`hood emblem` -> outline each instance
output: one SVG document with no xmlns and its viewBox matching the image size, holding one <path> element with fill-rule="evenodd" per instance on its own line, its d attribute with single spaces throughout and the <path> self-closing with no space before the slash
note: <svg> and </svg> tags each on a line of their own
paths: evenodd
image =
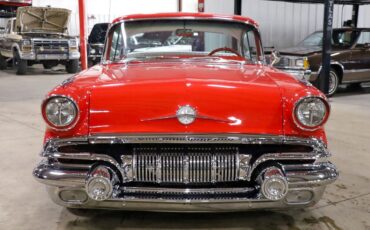
<svg viewBox="0 0 370 230">
<path fill-rule="evenodd" d="M 189 125 L 191 124 L 197 119 L 211 120 L 213 121 L 227 123 L 231 123 L 235 122 L 231 119 L 224 119 L 210 116 L 203 114 L 199 114 L 196 109 L 189 105 L 185 105 L 183 106 L 179 106 L 178 111 L 177 109 L 176 114 L 167 115 L 156 117 L 151 118 L 141 119 L 141 121 L 154 121 L 170 119 L 177 119 L 181 124 L 185 125 Z"/>
<path fill-rule="evenodd" d="M 180 106 L 176 113 L 176 116 L 179 122 L 184 125 L 188 125 L 194 122 L 197 116 L 197 113 L 195 109 L 189 105 L 184 105 L 186 106 Z"/>
</svg>

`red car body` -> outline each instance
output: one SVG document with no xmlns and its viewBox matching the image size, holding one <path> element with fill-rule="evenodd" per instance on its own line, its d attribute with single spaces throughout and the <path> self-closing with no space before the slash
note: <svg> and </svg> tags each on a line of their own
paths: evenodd
<svg viewBox="0 0 370 230">
<path fill-rule="evenodd" d="M 127 63 L 105 63 L 95 66 L 72 77 L 54 89 L 48 94 L 42 107 L 42 113 L 48 125 L 46 129 L 45 140 L 45 150 L 51 140 L 67 140 L 99 136 L 142 135 L 164 135 L 168 136 L 175 135 L 189 136 L 196 135 L 218 136 L 223 134 L 271 137 L 281 137 L 285 140 L 290 138 L 302 140 L 314 140 L 321 143 L 320 147 L 325 152 L 327 141 L 323 125 L 319 126 L 312 130 L 303 128 L 296 122 L 294 112 L 297 102 L 301 99 L 307 97 L 319 98 L 324 101 L 327 111 L 323 120 L 322 125 L 326 121 L 329 115 L 329 106 L 324 95 L 318 90 L 306 82 L 301 82 L 292 76 L 260 62 L 256 64 L 233 62 L 192 61 L 192 57 L 178 55 L 170 61 L 160 60 L 138 60 Z M 78 116 L 75 122 L 61 129 L 54 126 L 48 121 L 45 111 L 46 102 L 55 95 L 68 97 L 74 101 L 78 109 Z M 238 16 L 221 16 L 209 14 L 177 13 L 164 14 L 134 15 L 119 18 L 113 21 L 113 25 L 124 21 L 141 20 L 156 20 L 174 18 L 197 20 L 225 20 L 246 23 L 257 28 L 258 24 L 249 18 Z M 201 115 L 190 125 L 181 124 L 176 117 L 172 116 L 179 106 L 190 105 Z M 326 166 L 324 175 L 328 176 L 327 181 L 333 181 L 337 176 L 334 166 Z M 39 167 L 34 173 L 36 177 L 46 184 L 44 172 Z M 228 60 L 242 61 L 239 57 L 223 57 Z M 164 209 L 159 207 L 142 208 L 146 210 Z M 236 210 L 247 209 L 240 207 L 229 210 Z M 184 210 L 177 207 L 169 210 Z M 311 205 L 315 202 L 308 202 L 304 205 Z M 85 207 L 80 204 L 73 207 Z M 116 208 L 104 205 L 101 207 Z M 74 157 L 69 155 L 70 161 Z M 316 198 L 316 193 L 312 196 Z"/>
</svg>

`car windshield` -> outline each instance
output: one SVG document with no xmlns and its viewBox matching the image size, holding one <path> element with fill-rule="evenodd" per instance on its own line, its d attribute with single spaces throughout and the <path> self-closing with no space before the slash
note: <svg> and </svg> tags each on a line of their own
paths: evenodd
<svg viewBox="0 0 370 230">
<path fill-rule="evenodd" d="M 105 38 L 108 28 L 109 24 L 107 23 L 105 23 L 95 24 L 89 36 L 88 41 L 90 43 L 103 43 L 105 42 Z"/>
<path fill-rule="evenodd" d="M 333 32 L 331 41 L 333 46 L 344 46 L 348 47 L 353 45 L 358 35 L 358 31 L 344 30 L 334 30 Z M 322 46 L 323 38 L 323 32 L 319 31 L 321 32 L 316 32 L 310 35 L 300 43 L 299 42 L 298 46 L 308 47 L 317 46 Z"/>
<path fill-rule="evenodd" d="M 255 62 L 263 60 L 260 41 L 256 28 L 247 24 L 237 22 L 233 22 L 210 20 L 192 20 L 156 20 L 128 21 L 113 26 L 109 33 L 105 53 L 105 59 L 115 62 L 129 58 L 167 57 L 171 56 L 182 57 L 191 57 L 198 56 L 210 57 L 210 55 L 230 59 Z"/>
</svg>

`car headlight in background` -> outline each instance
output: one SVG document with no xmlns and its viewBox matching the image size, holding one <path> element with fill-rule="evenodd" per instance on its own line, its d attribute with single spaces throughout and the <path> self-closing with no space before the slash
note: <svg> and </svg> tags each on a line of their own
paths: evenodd
<svg viewBox="0 0 370 230">
<path fill-rule="evenodd" d="M 21 44 L 21 48 L 23 52 L 30 52 L 32 51 L 32 47 L 31 40 L 22 40 Z"/>
<path fill-rule="evenodd" d="M 22 46 L 30 46 L 31 44 L 31 40 L 22 40 Z"/>
<path fill-rule="evenodd" d="M 77 39 L 72 39 L 70 40 L 69 41 L 69 46 L 72 47 L 77 47 L 78 45 Z"/>
<path fill-rule="evenodd" d="M 309 67 L 309 62 L 307 57 L 303 57 L 302 59 L 298 59 L 295 61 L 295 65 L 296 67 L 300 67 L 304 69 L 309 69 L 310 65 Z"/>
<path fill-rule="evenodd" d="M 92 48 L 90 51 L 91 54 L 96 54 L 96 50 Z"/>
<path fill-rule="evenodd" d="M 74 101 L 67 97 L 61 96 L 54 96 L 45 101 L 43 107 L 43 112 L 44 118 L 48 124 L 55 128 L 65 128 L 73 124 L 77 119 L 78 114 L 78 110 L 77 106 Z"/>
<path fill-rule="evenodd" d="M 323 99 L 319 97 L 305 97 L 299 100 L 296 104 L 294 109 L 294 113 L 293 117 L 295 121 L 299 128 L 306 130 L 314 130 L 318 128 L 325 123 L 328 118 L 329 112 L 329 106 L 327 102 Z"/>
</svg>

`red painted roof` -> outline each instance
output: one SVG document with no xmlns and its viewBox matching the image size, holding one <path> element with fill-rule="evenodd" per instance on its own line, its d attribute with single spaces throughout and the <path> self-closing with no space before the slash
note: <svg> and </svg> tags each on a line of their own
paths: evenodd
<svg viewBox="0 0 370 230">
<path fill-rule="evenodd" d="M 181 17 L 188 18 L 190 17 L 196 19 L 198 18 L 201 19 L 207 18 L 212 19 L 223 19 L 239 21 L 248 23 L 258 27 L 258 24 L 253 20 L 247 17 L 240 16 L 236 15 L 221 15 L 206 13 L 192 13 L 177 12 L 173 13 L 165 13 L 143 14 L 136 14 L 128 15 L 117 18 L 112 22 L 115 23 L 122 21 L 130 20 L 151 19 L 155 19 L 176 18 L 183 18 Z"/>
</svg>

